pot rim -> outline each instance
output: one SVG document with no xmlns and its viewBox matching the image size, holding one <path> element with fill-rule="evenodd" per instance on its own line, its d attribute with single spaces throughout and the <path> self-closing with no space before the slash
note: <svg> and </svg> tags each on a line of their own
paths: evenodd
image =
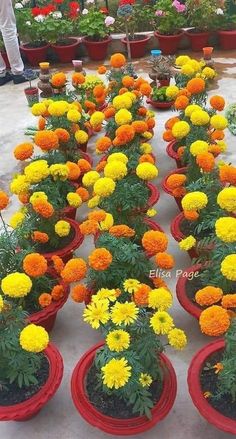
<svg viewBox="0 0 236 439">
<path fill-rule="evenodd" d="M 35 51 L 39 50 L 48 49 L 50 46 L 49 42 L 44 45 L 39 47 L 26 47 L 26 46 L 31 43 L 24 43 L 20 45 L 20 49 L 22 49 L 24 51 Z"/>
<path fill-rule="evenodd" d="M 89 40 L 87 36 L 82 37 L 82 42 L 85 42 L 83 43 L 90 45 L 88 44 L 97 45 L 101 45 L 108 42 L 112 41 L 112 37 L 109 35 L 108 34 L 107 38 L 101 41 L 97 41 Z"/>
<path fill-rule="evenodd" d="M 186 272 L 187 274 L 199 271 L 203 268 L 201 264 L 196 264 L 191 266 L 184 270 L 184 273 L 181 274 L 177 281 L 176 286 L 176 295 L 178 300 L 181 305 L 185 310 L 187 312 L 197 319 L 199 319 L 201 314 L 202 310 L 189 299 L 186 293 L 186 286 L 188 279 L 189 278 L 186 276 Z M 185 277 L 184 275 L 185 272 Z"/>
<path fill-rule="evenodd" d="M 140 36 L 141 38 L 137 40 L 130 40 L 130 43 L 131 45 L 137 43 L 137 44 L 141 42 L 141 43 L 149 41 L 151 39 L 151 35 L 146 35 L 138 34 L 134 34 Z M 128 38 L 124 37 L 120 39 L 123 44 L 127 44 L 127 39 Z"/>
<path fill-rule="evenodd" d="M 195 28 L 192 28 L 192 32 L 191 33 L 191 29 L 185 31 L 186 34 L 191 37 L 194 36 L 192 37 L 197 36 L 195 37 L 202 36 L 208 36 L 212 33 L 210 31 L 194 32 Z"/>
<path fill-rule="evenodd" d="M 71 44 L 63 45 L 58 44 L 54 43 L 52 43 L 49 45 L 53 48 L 57 48 L 61 49 L 69 47 L 73 47 L 77 46 L 80 42 L 80 39 L 76 37 L 68 37 L 67 39 L 72 41 L 72 43 Z"/>
<path fill-rule="evenodd" d="M 151 105 L 156 108 L 170 108 L 172 105 L 173 107 L 174 101 L 169 101 L 163 102 L 159 101 L 155 101 L 150 98 L 149 97 L 146 101 L 146 103 Z"/>
<path fill-rule="evenodd" d="M 184 35 L 185 33 L 186 32 L 182 29 L 181 28 L 177 34 L 173 34 L 169 35 L 159 33 L 157 29 L 154 33 L 154 37 L 155 35 L 158 39 L 160 37 L 163 38 L 172 38 L 170 39 L 178 38 Z"/>
</svg>

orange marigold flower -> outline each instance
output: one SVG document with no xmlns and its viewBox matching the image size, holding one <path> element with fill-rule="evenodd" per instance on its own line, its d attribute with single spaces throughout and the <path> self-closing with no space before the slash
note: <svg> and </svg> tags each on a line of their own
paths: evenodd
<svg viewBox="0 0 236 439">
<path fill-rule="evenodd" d="M 146 82 L 141 84 L 139 89 L 142 95 L 147 96 L 149 96 L 151 94 L 152 90 L 152 88 L 149 83 Z"/>
<path fill-rule="evenodd" d="M 191 93 L 185 88 L 181 89 L 180 89 L 177 95 L 178 96 L 185 96 L 189 98 L 191 97 Z"/>
<path fill-rule="evenodd" d="M 221 302 L 222 307 L 226 309 L 231 308 L 236 308 L 236 293 L 231 293 L 233 294 L 227 294 L 222 297 L 222 301 Z"/>
<path fill-rule="evenodd" d="M 66 165 L 69 171 L 68 179 L 74 181 L 78 180 L 81 174 L 81 172 L 80 168 L 76 163 L 68 161 L 67 163 L 66 161 Z"/>
<path fill-rule="evenodd" d="M 53 87 L 57 87 L 59 88 L 64 86 L 66 82 L 66 76 L 63 72 L 60 72 L 53 74 L 50 81 Z"/>
<path fill-rule="evenodd" d="M 156 123 L 155 124 L 155 119 L 153 118 L 149 118 L 149 120 L 148 118 L 146 122 L 147 124 L 149 130 L 150 130 L 154 128 Z"/>
<path fill-rule="evenodd" d="M 118 128 L 117 127 L 116 133 L 115 133 L 119 141 L 120 145 L 123 145 L 128 143 L 132 141 L 135 135 L 135 131 L 133 127 L 130 125 L 126 124 L 121 126 Z"/>
<path fill-rule="evenodd" d="M 204 152 L 206 153 L 201 153 L 196 156 L 196 162 L 201 169 L 205 172 L 210 172 L 214 169 L 215 163 L 215 159 L 213 154 L 208 152 Z"/>
<path fill-rule="evenodd" d="M 134 301 L 137 306 L 145 307 L 148 306 L 148 299 L 149 293 L 151 290 L 151 289 L 148 285 L 140 283 L 138 287 L 133 296 L 134 297 Z"/>
<path fill-rule="evenodd" d="M 82 73 L 78 72 L 74 72 L 76 73 L 73 73 L 72 78 L 72 84 L 75 85 L 80 85 L 84 83 L 85 81 L 85 77 Z"/>
<path fill-rule="evenodd" d="M 41 130 L 43 131 L 39 131 L 35 134 L 34 139 L 35 144 L 44 151 L 47 151 L 58 148 L 59 143 L 58 142 L 58 138 L 54 131 L 50 130 Z"/>
<path fill-rule="evenodd" d="M 164 288 L 168 289 L 166 282 L 160 277 L 155 277 L 153 278 L 152 279 L 153 285 L 157 288 L 163 287 Z"/>
<path fill-rule="evenodd" d="M 87 266 L 84 260 L 80 258 L 73 258 L 67 262 L 64 268 L 61 272 L 61 276 L 63 280 L 67 283 L 75 282 L 79 281 L 85 277 L 87 272 Z"/>
<path fill-rule="evenodd" d="M 40 130 L 44 130 L 46 126 L 46 119 L 44 117 L 40 116 L 38 120 L 38 129 Z"/>
<path fill-rule="evenodd" d="M 186 87 L 188 91 L 192 94 L 196 94 L 203 93 L 205 89 L 205 81 L 201 78 L 194 78 L 189 81 L 188 82 Z"/>
<path fill-rule="evenodd" d="M 85 159 L 79 159 L 77 163 L 78 167 L 79 166 L 81 173 L 83 173 L 83 174 L 91 170 L 92 167 L 90 163 Z"/>
<path fill-rule="evenodd" d="M 32 205 L 34 211 L 40 215 L 45 218 L 49 218 L 54 214 L 54 210 L 53 206 L 47 201 L 38 199 L 34 201 L 34 202 Z"/>
<path fill-rule="evenodd" d="M 102 125 L 100 124 L 98 125 L 94 127 L 93 126 L 93 131 L 96 132 L 100 132 L 102 129 Z"/>
<path fill-rule="evenodd" d="M 61 128 L 57 128 L 54 132 L 57 136 L 60 142 L 65 143 L 69 141 L 70 137 L 70 136 L 69 132 L 65 129 Z"/>
<path fill-rule="evenodd" d="M 48 268 L 47 261 L 43 256 L 38 253 L 32 253 L 27 255 L 26 255 L 23 261 L 23 268 L 25 272 L 28 276 L 35 277 L 43 276 L 46 272 Z"/>
<path fill-rule="evenodd" d="M 80 196 L 83 202 L 87 201 L 89 198 L 89 192 L 87 191 L 88 190 L 82 187 L 78 187 L 80 188 L 76 189 L 76 193 Z"/>
<path fill-rule="evenodd" d="M 212 305 L 218 302 L 222 299 L 223 295 L 223 292 L 221 288 L 219 288 L 212 286 L 207 286 L 202 289 L 198 290 L 195 295 L 195 299 L 197 303 L 201 306 L 207 306 Z"/>
<path fill-rule="evenodd" d="M 128 75 L 125 75 L 122 79 L 122 83 L 124 86 L 125 87 L 130 88 L 128 87 L 133 87 L 134 85 L 134 78 Z"/>
<path fill-rule="evenodd" d="M 88 217 L 89 220 L 93 220 L 99 222 L 103 221 L 103 219 L 104 221 L 106 217 L 106 213 L 105 211 L 101 209 L 102 210 L 95 210 L 91 212 L 89 212 Z"/>
<path fill-rule="evenodd" d="M 22 193 L 18 194 L 18 198 L 21 203 L 23 204 L 27 204 L 29 201 L 30 196 L 29 193 L 25 192 L 26 193 Z"/>
<path fill-rule="evenodd" d="M 173 189 L 183 186 L 185 183 L 187 179 L 186 175 L 184 174 L 171 174 L 168 178 L 166 182 L 168 188 Z"/>
<path fill-rule="evenodd" d="M 106 110 L 105 108 L 103 112 L 104 114 L 106 119 L 108 119 L 114 116 L 116 112 L 115 108 L 111 106 L 107 107 Z"/>
<path fill-rule="evenodd" d="M 54 286 L 51 292 L 52 299 L 56 301 L 60 300 L 64 295 L 64 289 L 62 285 L 59 284 Z"/>
<path fill-rule="evenodd" d="M 180 146 L 177 151 L 178 157 L 181 159 L 182 158 L 185 151 L 185 146 Z"/>
<path fill-rule="evenodd" d="M 107 68 L 103 65 L 102 65 L 98 67 L 98 71 L 97 69 L 98 74 L 105 74 L 107 72 Z"/>
<path fill-rule="evenodd" d="M 110 63 L 113 68 L 119 68 L 123 67 L 126 63 L 126 59 L 124 55 L 120 53 L 116 53 L 112 55 L 110 59 Z"/>
<path fill-rule="evenodd" d="M 89 266 L 92 268 L 97 271 L 103 271 L 105 270 L 111 265 L 112 261 L 112 254 L 105 248 L 98 248 L 93 251 L 89 257 Z"/>
<path fill-rule="evenodd" d="M 129 91 L 128 90 L 126 87 L 122 87 L 122 89 L 121 87 L 118 94 L 121 95 Z"/>
<path fill-rule="evenodd" d="M 217 374 L 221 372 L 224 368 L 223 364 L 219 362 L 217 363 L 212 367 L 215 369 L 215 374 Z"/>
<path fill-rule="evenodd" d="M 101 105 L 104 104 L 106 98 L 106 94 L 105 93 L 99 97 L 95 98 L 97 103 Z"/>
<path fill-rule="evenodd" d="M 216 144 L 211 144 L 213 145 L 209 145 L 208 150 L 208 152 L 210 152 L 215 156 L 213 157 L 217 157 L 220 153 L 221 155 L 222 150 L 221 152 L 221 148 L 220 146 Z"/>
<path fill-rule="evenodd" d="M 100 84 L 99 84 L 95 86 L 93 90 L 93 93 L 94 97 L 98 98 L 104 95 L 104 86 Z"/>
<path fill-rule="evenodd" d="M 145 232 L 142 238 L 142 244 L 144 248 L 148 253 L 155 254 L 159 252 L 164 252 L 167 248 L 168 243 L 168 239 L 165 233 L 158 231 L 150 230 L 146 232 Z"/>
<path fill-rule="evenodd" d="M 6 208 L 9 202 L 9 198 L 7 194 L 3 191 L 0 191 L 0 211 Z"/>
<path fill-rule="evenodd" d="M 38 301 L 41 307 L 44 308 L 50 305 L 52 301 L 52 296 L 48 293 L 42 293 L 39 297 Z"/>
<path fill-rule="evenodd" d="M 134 129 L 136 133 L 143 133 L 148 130 L 148 126 L 146 122 L 137 120 L 137 121 L 132 122 L 132 126 Z"/>
<path fill-rule="evenodd" d="M 134 86 L 137 90 L 138 89 L 140 88 L 141 84 L 146 83 L 146 80 L 141 77 L 140 77 L 135 81 Z"/>
<path fill-rule="evenodd" d="M 107 163 L 106 160 L 102 160 L 104 161 L 99 162 L 96 167 L 96 171 L 98 172 L 102 172 L 104 169 Z"/>
<path fill-rule="evenodd" d="M 143 116 L 145 116 L 147 113 L 147 109 L 144 107 L 140 107 L 138 110 L 138 115 Z"/>
<path fill-rule="evenodd" d="M 49 241 L 49 237 L 47 233 L 42 232 L 38 231 L 34 231 L 31 236 L 32 240 L 35 242 L 41 243 L 43 244 L 48 242 Z"/>
<path fill-rule="evenodd" d="M 111 139 L 109 137 L 105 136 L 100 138 L 96 141 L 96 149 L 101 152 L 105 152 L 106 151 L 111 147 L 112 143 Z"/>
<path fill-rule="evenodd" d="M 215 110 L 222 111 L 224 109 L 225 105 L 225 101 L 223 97 L 221 96 L 215 95 L 210 98 L 210 104 Z"/>
<path fill-rule="evenodd" d="M 172 269 L 174 266 L 175 262 L 173 256 L 165 252 L 160 252 L 156 254 L 155 258 L 156 264 L 157 264 L 159 268 L 166 269 Z"/>
<path fill-rule="evenodd" d="M 162 136 L 164 141 L 169 142 L 173 141 L 174 139 L 175 141 L 175 137 L 173 135 L 171 130 L 169 129 L 163 132 L 163 136 Z"/>
<path fill-rule="evenodd" d="M 199 321 L 200 327 L 202 332 L 207 335 L 212 336 L 220 336 L 222 335 L 229 329 L 230 325 L 230 318 L 228 314 L 227 310 L 226 310 L 220 306 L 216 305 L 212 305 L 212 306 L 202 311 Z"/>
<path fill-rule="evenodd" d="M 223 140 L 225 136 L 224 131 L 222 130 L 213 130 L 215 131 L 211 133 L 211 139 L 214 141 L 219 140 Z"/>
<path fill-rule="evenodd" d="M 172 130 L 172 129 L 175 124 L 176 123 L 180 121 L 181 120 L 177 117 L 173 117 L 169 119 L 168 119 L 166 123 L 165 124 L 165 128 L 168 130 Z"/>
<path fill-rule="evenodd" d="M 139 163 L 148 162 L 154 164 L 155 162 L 155 160 L 151 154 L 144 154 L 142 155 L 141 155 L 139 159 Z"/>
<path fill-rule="evenodd" d="M 84 302 L 88 299 L 89 295 L 89 292 L 85 285 L 81 284 L 74 286 L 71 293 L 72 300 L 73 299 L 75 302 L 80 303 Z"/>
<path fill-rule="evenodd" d="M 185 187 L 178 187 L 172 190 L 172 192 L 173 196 L 177 198 L 182 197 L 187 193 L 185 192 L 187 192 Z"/>
<path fill-rule="evenodd" d="M 82 223 L 81 223 L 79 227 L 80 231 L 83 235 L 87 235 L 91 234 L 95 235 L 97 232 L 99 228 L 99 225 L 97 221 L 93 220 L 87 220 Z"/>
<path fill-rule="evenodd" d="M 196 221 L 199 217 L 199 213 L 196 211 L 188 211 L 184 210 L 183 213 L 185 218 L 189 221 Z"/>
<path fill-rule="evenodd" d="M 189 104 L 189 100 L 187 96 L 181 95 L 180 97 L 179 95 L 175 101 L 175 104 L 174 105 L 176 110 L 184 110 Z"/>
<path fill-rule="evenodd" d="M 95 111 L 96 107 L 96 104 L 94 102 L 87 100 L 85 100 L 84 104 L 86 109 Z"/>
<path fill-rule="evenodd" d="M 124 224 L 120 225 L 112 226 L 109 230 L 109 234 L 116 237 L 133 237 L 135 234 L 135 230 L 134 230 L 126 225 L 122 225 Z"/>
<path fill-rule="evenodd" d="M 236 185 L 236 167 L 234 167 L 231 165 L 224 165 L 219 167 L 219 173 L 220 181 L 223 183 L 229 183 L 232 185 Z"/>
<path fill-rule="evenodd" d="M 17 160 L 19 160 L 23 161 L 31 157 L 34 151 L 34 148 L 32 143 L 21 143 L 23 144 L 19 144 L 14 150 L 14 155 Z"/>
<path fill-rule="evenodd" d="M 53 266 L 55 270 L 58 274 L 60 274 L 62 270 L 63 270 L 65 265 L 63 261 L 59 256 L 55 255 L 53 256 L 52 257 Z"/>
</svg>

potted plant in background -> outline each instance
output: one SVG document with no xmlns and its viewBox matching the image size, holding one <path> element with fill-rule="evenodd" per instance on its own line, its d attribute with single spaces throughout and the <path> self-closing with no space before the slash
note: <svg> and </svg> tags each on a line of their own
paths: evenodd
<svg viewBox="0 0 236 439">
<path fill-rule="evenodd" d="M 201 51 L 204 47 L 208 46 L 208 41 L 210 36 L 210 32 L 215 29 L 215 22 L 217 15 L 217 10 L 219 6 L 220 0 L 201 0 L 199 3 L 194 0 L 186 0 L 186 5 L 188 25 L 192 27 L 188 30 L 186 32 L 191 44 L 191 49 L 194 51 Z"/>
<path fill-rule="evenodd" d="M 221 48 L 225 50 L 232 50 L 236 48 L 236 10 L 234 2 L 226 1 L 221 7 L 217 9 L 217 17 L 216 26 L 217 26 L 220 45 Z"/>
<path fill-rule="evenodd" d="M 24 71 L 24 75 L 29 82 L 29 86 L 28 87 L 24 89 L 24 91 L 29 107 L 32 107 L 35 103 L 39 102 L 39 91 L 38 87 L 34 86 L 32 86 L 32 79 L 33 81 L 36 77 L 36 75 L 34 71 L 30 69 L 28 69 Z"/>
<path fill-rule="evenodd" d="M 150 96 L 147 100 L 147 103 L 151 105 L 155 108 L 164 109 L 169 109 L 174 103 L 172 97 L 168 97 L 166 93 L 167 87 L 153 87 L 152 92 Z"/>
<path fill-rule="evenodd" d="M 175 54 L 177 50 L 182 37 L 184 33 L 182 29 L 185 27 L 186 21 L 185 14 L 186 6 L 177 0 L 159 0 L 156 6 L 159 8 L 155 12 L 155 17 L 154 21 L 156 29 L 155 34 L 154 34 L 158 41 L 160 49 L 164 55 Z"/>
<path fill-rule="evenodd" d="M 159 87 L 167 86 L 170 84 L 170 80 L 171 78 L 174 74 L 174 68 L 175 58 L 172 56 L 165 56 L 161 54 L 161 51 L 157 50 L 152 50 L 151 52 L 151 56 L 149 60 L 149 64 L 151 68 L 151 73 L 149 73 L 150 80 L 151 78 L 153 82 L 151 85 Z"/>
<path fill-rule="evenodd" d="M 78 20 L 75 28 L 78 33 L 84 36 L 83 38 L 83 42 L 88 52 L 90 59 L 95 60 L 101 60 L 105 59 L 107 52 L 109 44 L 111 41 L 110 33 L 115 20 L 114 18 L 107 15 L 103 12 L 97 8 L 93 1 L 89 1 L 88 9 L 84 8 Z"/>
</svg>

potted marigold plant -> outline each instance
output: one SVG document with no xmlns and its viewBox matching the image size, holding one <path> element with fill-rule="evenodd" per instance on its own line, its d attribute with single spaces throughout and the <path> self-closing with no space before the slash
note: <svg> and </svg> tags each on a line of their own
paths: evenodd
<svg viewBox="0 0 236 439">
<path fill-rule="evenodd" d="M 155 35 L 158 41 L 160 49 L 164 55 L 168 55 L 175 54 L 178 48 L 180 42 L 184 34 L 183 30 L 182 30 L 186 23 L 185 14 L 186 6 L 177 0 L 159 0 L 156 6 L 158 8 L 155 12 L 155 29 L 156 27 Z"/>
<path fill-rule="evenodd" d="M 1 355 L 0 370 L 0 380 L 1 384 L 0 401 L 0 419 L 4 421 L 8 420 L 23 421 L 30 419 L 37 414 L 52 397 L 56 392 L 61 382 L 63 373 L 63 363 L 62 358 L 56 347 L 49 343 L 49 339 L 48 334 L 43 327 L 32 324 L 27 324 L 27 314 L 23 311 L 21 307 L 16 307 L 6 301 L 0 295 L 0 322 L 1 344 L 0 351 Z"/>
<path fill-rule="evenodd" d="M 170 96 L 169 98 L 166 94 L 167 87 L 153 87 L 152 92 L 150 98 L 147 99 L 147 103 L 152 105 L 152 107 L 162 109 L 169 109 L 174 103 L 174 102 Z"/>
</svg>

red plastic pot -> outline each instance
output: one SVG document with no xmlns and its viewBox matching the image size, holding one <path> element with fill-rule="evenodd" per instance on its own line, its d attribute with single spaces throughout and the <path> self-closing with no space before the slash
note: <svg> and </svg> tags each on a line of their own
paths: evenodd
<svg viewBox="0 0 236 439">
<path fill-rule="evenodd" d="M 204 397 L 200 381 L 201 372 L 204 365 L 211 356 L 225 348 L 225 344 L 224 340 L 218 340 L 204 346 L 200 351 L 199 350 L 193 358 L 189 368 L 188 375 L 188 386 L 190 395 L 195 406 L 199 412 L 209 423 L 213 425 L 220 430 L 231 434 L 236 435 L 236 421 L 230 418 L 225 416 L 211 406 L 207 399 Z"/>
<path fill-rule="evenodd" d="M 182 167 L 182 163 L 176 151 L 175 152 L 175 147 L 177 144 L 177 142 L 175 140 L 171 142 L 167 145 L 166 151 L 169 157 L 171 157 L 176 162 L 177 168 L 181 168 Z"/>
<path fill-rule="evenodd" d="M 132 40 L 130 40 L 130 46 L 131 54 L 131 58 L 140 58 L 144 56 L 145 54 L 145 52 L 146 46 L 151 37 L 150 36 L 140 35 L 137 36 L 141 38 L 140 39 Z M 127 41 L 126 37 L 124 38 L 122 38 L 121 41 L 126 47 L 127 49 Z"/>
<path fill-rule="evenodd" d="M 169 86 L 170 84 L 170 78 L 168 79 L 158 79 L 158 84 L 159 82 L 158 88 L 165 87 L 165 86 Z"/>
<path fill-rule="evenodd" d="M 24 92 L 29 106 L 32 107 L 34 104 L 39 102 L 39 89 L 36 87 L 26 87 L 28 88 L 24 89 Z"/>
<path fill-rule="evenodd" d="M 151 105 L 153 108 L 157 109 L 161 109 L 165 110 L 166 108 L 166 110 L 172 107 L 174 103 L 174 101 L 166 102 L 154 101 L 150 98 L 149 97 L 146 101 L 146 103 Z"/>
<path fill-rule="evenodd" d="M 190 273 L 197 273 L 197 272 L 202 270 L 202 266 L 201 264 L 197 264 L 192 266 L 185 270 L 184 271 L 179 278 L 176 285 L 176 294 L 179 302 L 184 309 L 191 315 L 197 319 L 199 319 L 201 314 L 202 310 L 198 305 L 191 301 L 187 295 L 186 290 L 188 279 L 190 275 Z"/>
<path fill-rule="evenodd" d="M 55 44 L 51 44 L 51 46 L 56 54 L 60 63 L 71 63 L 73 59 L 77 58 L 76 57 L 76 54 L 77 48 L 80 43 L 80 41 L 76 38 L 71 37 L 67 39 L 71 41 L 71 44 L 63 45 Z"/>
<path fill-rule="evenodd" d="M 164 374 L 163 391 L 159 401 L 156 404 L 152 410 L 152 419 L 150 420 L 144 416 L 140 416 L 129 419 L 120 419 L 107 416 L 98 411 L 89 401 L 86 390 L 86 378 L 88 371 L 93 363 L 96 352 L 99 348 L 103 346 L 103 342 L 100 342 L 86 352 L 77 364 L 73 372 L 71 382 L 71 393 L 74 404 L 82 417 L 91 425 L 109 434 L 122 436 L 135 435 L 148 430 L 165 418 L 171 409 L 174 403 L 176 397 L 177 385 L 175 372 L 171 363 L 167 357 L 163 354 L 160 355 Z"/>
<path fill-rule="evenodd" d="M 182 241 L 181 240 L 186 238 L 186 237 L 181 231 L 181 223 L 184 219 L 185 218 L 183 212 L 181 212 L 172 220 L 171 225 L 171 233 L 174 239 L 178 242 Z M 191 259 L 197 258 L 198 256 L 198 254 L 195 248 L 193 248 L 187 251 Z"/>
<path fill-rule="evenodd" d="M 203 47 L 204 47 L 208 46 L 208 42 L 210 34 L 209 32 L 196 32 L 186 31 L 186 35 L 187 35 L 190 41 L 192 51 L 196 52 L 198 51 L 202 51 Z"/>
<path fill-rule="evenodd" d="M 10 65 L 7 53 L 4 51 L 0 51 L 1 54 L 4 61 L 6 65 L 6 68 L 9 69 L 10 69 Z"/>
<path fill-rule="evenodd" d="M 63 373 L 63 361 L 61 355 L 55 346 L 51 342 L 44 352 L 49 362 L 50 367 L 49 370 L 49 376 L 46 382 L 42 388 L 34 395 L 32 397 L 21 403 L 9 406 L 0 406 L 0 420 L 3 421 L 26 421 L 32 418 L 37 415 L 40 411 L 46 404 L 54 395 L 59 387 L 62 379 Z"/>
<path fill-rule="evenodd" d="M 181 167 L 183 168 L 178 168 L 173 170 L 167 174 L 165 178 L 163 179 L 161 184 L 163 189 L 165 192 L 173 197 L 173 193 L 172 192 L 168 187 L 167 183 L 166 183 L 168 178 L 173 174 L 186 174 L 187 168 L 188 167 Z M 182 211 L 182 205 L 181 203 L 182 197 L 174 197 L 178 207 L 179 207 L 179 210 Z"/>
<path fill-rule="evenodd" d="M 225 30 L 221 30 L 223 31 L 218 31 L 219 40 L 221 49 L 226 50 L 232 50 L 236 49 L 236 30 L 231 30 L 227 31 Z"/>
<path fill-rule="evenodd" d="M 47 57 L 47 53 L 48 49 L 50 46 L 51 45 L 47 44 L 43 46 L 34 48 L 30 47 L 28 47 L 28 44 L 24 44 L 20 46 L 20 49 L 22 52 L 26 57 L 28 61 L 31 66 L 38 66 L 39 63 L 45 61 Z"/>
<path fill-rule="evenodd" d="M 72 258 L 73 254 L 74 251 L 79 247 L 80 247 L 84 239 L 84 237 L 81 233 L 79 227 L 79 223 L 76 221 L 70 218 L 63 218 L 70 223 L 71 227 L 74 231 L 74 237 L 71 242 L 61 249 L 58 249 L 54 251 L 46 253 L 42 253 L 42 254 L 48 261 L 50 263 L 53 256 L 56 255 L 62 258 L 64 262 L 66 262 Z"/>
<path fill-rule="evenodd" d="M 101 41 L 93 41 L 89 39 L 86 37 L 83 38 L 83 42 L 85 46 L 89 56 L 91 60 L 97 61 L 104 60 L 106 57 L 109 44 L 112 40 L 110 36 L 105 39 Z"/>
<path fill-rule="evenodd" d="M 159 47 L 164 55 L 171 55 L 176 53 L 181 40 L 185 32 L 181 31 L 177 34 L 173 35 L 163 35 L 156 31 L 155 33 L 154 31 L 154 35 L 157 39 L 159 44 Z"/>
</svg>

